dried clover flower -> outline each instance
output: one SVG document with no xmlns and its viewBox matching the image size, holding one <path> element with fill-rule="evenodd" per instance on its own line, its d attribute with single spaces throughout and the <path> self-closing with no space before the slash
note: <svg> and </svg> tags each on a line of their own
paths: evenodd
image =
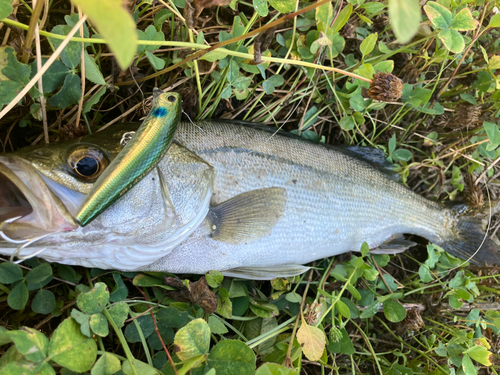
<svg viewBox="0 0 500 375">
<path fill-rule="evenodd" d="M 403 90 L 403 81 L 398 78 L 392 74 L 379 72 L 374 74 L 371 85 L 368 91 L 368 95 L 372 98 L 378 100 L 387 102 L 396 101 L 402 96 Z"/>
</svg>

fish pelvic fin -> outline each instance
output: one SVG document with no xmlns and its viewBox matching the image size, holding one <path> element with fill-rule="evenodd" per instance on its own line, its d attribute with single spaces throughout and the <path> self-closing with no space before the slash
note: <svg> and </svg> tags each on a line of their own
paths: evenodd
<svg viewBox="0 0 500 375">
<path fill-rule="evenodd" d="M 310 269 L 309 267 L 301 265 L 293 264 L 283 264 L 285 265 L 280 265 L 265 267 L 240 267 L 222 271 L 223 275 L 227 276 L 247 279 L 260 280 L 270 280 L 279 277 L 291 277 L 302 274 Z"/>
<path fill-rule="evenodd" d="M 282 216 L 285 210 L 287 199 L 287 191 L 283 188 L 274 187 L 254 190 L 243 193 L 236 196 L 211 208 L 208 214 L 209 224 L 210 222 L 211 237 L 216 240 L 233 244 L 246 244 L 257 240 L 270 234 L 273 228 Z"/>
<path fill-rule="evenodd" d="M 459 205 L 452 209 L 456 216 L 456 223 L 454 228 L 452 228 L 452 237 L 438 244 L 444 249 L 453 255 L 479 266 L 488 265 L 500 265 L 500 246 L 488 237 L 486 232 L 488 221 L 488 216 L 482 211 L 471 210 L 467 205 Z"/>
</svg>

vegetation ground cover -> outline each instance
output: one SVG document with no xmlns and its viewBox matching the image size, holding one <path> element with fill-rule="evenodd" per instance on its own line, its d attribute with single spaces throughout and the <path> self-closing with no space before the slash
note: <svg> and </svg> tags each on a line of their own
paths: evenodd
<svg viewBox="0 0 500 375">
<path fill-rule="evenodd" d="M 377 147 L 397 166 L 402 182 L 427 198 L 448 202 L 465 201 L 475 208 L 499 199 L 499 126 L 500 95 L 497 71 L 500 67 L 498 0 L 408 0 L 311 2 L 287 0 L 184 0 L 127 2 L 87 0 L 35 2 L 0 0 L 0 107 L 0 140 L 4 153 L 26 145 L 74 138 L 121 122 L 138 120 L 147 113 L 153 87 L 182 92 L 186 119 L 224 118 L 264 123 L 316 142 Z M 0 264 L 1 343 L 0 374 L 90 373 L 95 374 L 264 374 L 496 374 L 498 369 L 499 293 L 495 267 L 473 267 L 418 238 L 418 247 L 397 256 L 370 255 L 366 246 L 357 252 L 315 262 L 311 271 L 299 277 L 265 282 L 237 280 L 213 271 L 205 277 L 126 273 L 60 265 L 32 259 L 19 266 L 5 261 Z M 391 73 L 404 81 L 401 100 L 369 96 L 370 82 L 377 72 Z M 49 60 L 42 81 L 20 99 L 16 98 Z M 56 59 L 50 59 L 75 27 L 76 33 Z M 495 237 L 500 220 L 493 216 L 489 234 Z"/>
</svg>

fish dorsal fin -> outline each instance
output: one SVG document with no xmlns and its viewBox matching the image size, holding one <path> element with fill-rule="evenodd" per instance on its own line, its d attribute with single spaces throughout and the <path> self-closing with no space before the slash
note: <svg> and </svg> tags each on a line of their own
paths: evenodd
<svg viewBox="0 0 500 375">
<path fill-rule="evenodd" d="M 211 208 L 208 215 L 211 233 L 211 237 L 216 240 L 234 244 L 244 244 L 252 242 L 270 234 L 273 228 L 284 213 L 287 199 L 287 191 L 283 188 L 274 187 L 249 191 L 238 195 Z"/>
<path fill-rule="evenodd" d="M 374 148 L 370 147 L 358 146 L 336 146 L 337 150 L 345 154 L 365 162 L 386 175 L 395 181 L 398 181 L 400 177 L 398 173 L 394 169 L 394 165 L 386 160 L 385 154 L 381 150 Z"/>
<path fill-rule="evenodd" d="M 226 276 L 228 276 L 241 278 L 257 280 L 268 280 L 273 279 L 279 277 L 290 277 L 302 274 L 311 268 L 302 265 L 292 264 L 283 264 L 285 265 L 280 265 L 268 267 L 240 267 L 223 271 L 221 272 Z"/>
<path fill-rule="evenodd" d="M 409 248 L 415 246 L 416 243 L 405 239 L 401 236 L 393 238 L 374 249 L 371 249 L 370 252 L 372 254 L 397 254 L 403 252 Z"/>
</svg>

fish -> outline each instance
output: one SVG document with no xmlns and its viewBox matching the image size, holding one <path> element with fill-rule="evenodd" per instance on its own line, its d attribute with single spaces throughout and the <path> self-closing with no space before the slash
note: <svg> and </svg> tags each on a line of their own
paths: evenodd
<svg viewBox="0 0 500 375">
<path fill-rule="evenodd" d="M 139 128 L 134 134 L 128 133 L 123 136 L 133 136 L 124 146 L 122 151 L 115 157 L 100 175 L 87 195 L 76 217 L 77 222 L 83 227 L 92 221 L 141 180 L 156 166 L 166 153 L 172 142 L 179 121 L 181 116 L 182 104 L 181 96 L 176 93 L 164 93 L 157 88 L 153 92 L 153 101 L 151 109 Z M 84 165 L 86 173 L 85 177 L 98 173 L 97 169 L 92 167 L 96 164 L 91 161 L 90 166 Z M 85 157 L 75 162 L 81 164 Z"/>
<path fill-rule="evenodd" d="M 178 274 L 203 274 L 215 270 L 230 276 L 252 279 L 266 279 L 298 275 L 308 270 L 306 263 L 360 249 L 365 242 L 373 253 L 397 253 L 415 244 L 401 236 L 407 234 L 423 237 L 452 254 L 478 264 L 500 264 L 497 244 L 485 235 L 489 215 L 460 204 L 450 206 L 424 198 L 398 182 L 398 175 L 380 150 L 356 146 L 332 146 L 308 142 L 290 134 L 259 126 L 219 121 L 180 122 L 168 152 L 153 170 L 117 201 L 85 227 L 75 224 L 74 217 L 96 179 L 82 179 L 74 168 L 73 159 L 83 154 L 96 158 L 96 163 L 109 164 L 120 151 L 120 141 L 125 133 L 136 130 L 138 124 L 124 124 L 77 139 L 54 144 L 28 147 L 0 157 L 0 253 L 24 259 L 37 255 L 50 262 L 127 271 L 154 271 Z"/>
</svg>

